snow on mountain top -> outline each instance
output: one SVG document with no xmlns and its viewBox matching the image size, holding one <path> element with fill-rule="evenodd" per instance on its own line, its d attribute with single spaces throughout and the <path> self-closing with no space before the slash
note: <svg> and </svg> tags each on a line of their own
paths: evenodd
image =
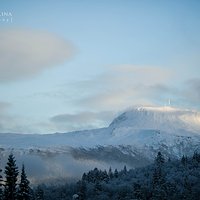
<svg viewBox="0 0 200 200">
<path fill-rule="evenodd" d="M 10 152 L 14 152 L 18 161 L 25 163 L 28 169 L 31 169 L 33 180 L 40 180 L 54 177 L 65 177 L 69 172 L 77 176 L 77 169 L 84 170 L 90 168 L 106 166 L 112 166 L 119 163 L 129 165 L 133 167 L 143 166 L 153 160 L 158 151 L 161 151 L 166 157 L 179 158 L 183 155 L 192 155 L 194 151 L 200 150 L 200 114 L 195 111 L 180 109 L 166 106 L 164 107 L 138 107 L 130 109 L 115 118 L 109 127 L 104 128 L 66 133 L 60 133 L 44 135 L 34 134 L 0 134 L 0 152 L 1 160 L 5 163 Z M 38 171 L 42 171 L 43 176 L 38 176 Z"/>
<path fill-rule="evenodd" d="M 154 111 L 166 112 L 170 112 L 179 111 L 180 109 L 174 107 L 168 106 L 157 107 L 155 106 L 143 106 L 135 108 L 136 109 L 139 111 L 147 110 Z"/>
<path fill-rule="evenodd" d="M 153 107 L 147 106 L 149 107 L 138 107 L 130 109 L 123 113 L 113 120 L 113 121 L 110 125 L 111 128 L 130 127 L 137 129 L 148 129 L 166 131 L 164 132 L 179 134 L 177 135 L 183 134 L 184 131 L 188 132 L 188 131 L 193 133 L 200 134 L 200 114 L 199 112 L 186 109 L 181 109 L 168 106 L 160 107 Z"/>
<path fill-rule="evenodd" d="M 81 147 L 93 147 L 99 145 L 122 145 L 120 144 L 132 145 L 138 143 L 144 144 L 153 143 L 165 140 L 172 144 L 174 138 L 185 136 L 188 137 L 200 138 L 200 113 L 196 111 L 181 109 L 166 106 L 164 107 L 139 107 L 130 109 L 123 113 L 113 120 L 109 127 L 105 128 L 81 131 L 72 132 L 68 133 L 60 133 L 48 135 L 26 134 L 25 135 L 19 134 L 0 134 L 0 148 L 8 147 L 13 148 L 23 148 L 48 147 L 60 147 L 64 146 Z"/>
<path fill-rule="evenodd" d="M 183 108 L 174 107 L 169 105 L 164 105 L 166 106 L 134 106 L 129 108 L 125 110 L 125 112 L 128 111 L 135 110 L 142 111 L 146 111 L 161 112 L 192 112 L 196 113 L 199 112 L 194 110 Z"/>
</svg>

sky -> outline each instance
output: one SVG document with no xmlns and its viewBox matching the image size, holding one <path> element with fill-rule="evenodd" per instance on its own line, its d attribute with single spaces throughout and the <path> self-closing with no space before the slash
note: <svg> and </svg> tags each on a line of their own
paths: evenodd
<svg viewBox="0 0 200 200">
<path fill-rule="evenodd" d="M 168 104 L 168 99 L 171 99 L 171 106 L 192 109 L 200 111 L 200 1 L 196 0 L 75 0 L 60 0 L 56 1 L 50 0 L 34 0 L 30 1 L 22 0 L 15 1 L 9 0 L 0 0 L 0 133 L 10 132 L 17 133 L 44 133 L 64 132 L 103 127 L 109 125 L 114 117 L 127 108 L 145 105 L 164 106 Z"/>
</svg>

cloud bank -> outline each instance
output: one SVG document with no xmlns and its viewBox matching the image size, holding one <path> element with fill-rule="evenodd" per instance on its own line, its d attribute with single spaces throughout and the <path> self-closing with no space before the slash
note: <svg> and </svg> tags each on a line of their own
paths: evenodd
<svg viewBox="0 0 200 200">
<path fill-rule="evenodd" d="M 200 79 L 198 78 L 194 78 L 196 79 L 191 79 L 185 82 L 186 88 L 184 91 L 184 94 L 183 94 L 185 98 L 186 98 L 194 104 L 199 104 L 200 100 Z"/>
<path fill-rule="evenodd" d="M 172 91 L 164 84 L 172 77 L 170 70 L 154 67 L 129 65 L 121 65 L 119 66 L 114 66 L 109 68 L 103 73 L 93 77 L 90 79 L 81 81 L 70 85 L 70 88 L 74 88 L 72 99 L 68 100 L 67 104 L 77 108 L 81 111 L 74 114 L 67 113 L 61 113 L 50 118 L 50 123 L 53 123 L 55 127 L 70 130 L 76 130 L 100 127 L 104 127 L 110 124 L 117 113 L 131 106 L 138 105 L 153 105 L 153 98 L 166 98 L 162 105 L 166 104 L 169 97 L 157 97 L 162 94 L 161 89 L 168 94 Z"/>
<path fill-rule="evenodd" d="M 107 122 L 111 120 L 113 118 L 114 114 L 113 112 L 108 111 L 96 112 L 92 112 L 88 111 L 86 112 L 81 112 L 73 114 L 62 114 L 56 115 L 51 118 L 50 119 L 51 123 L 53 123 L 57 128 L 58 129 L 62 128 L 62 130 L 75 130 L 88 129 L 95 128 L 101 126 L 105 126 L 105 122 Z"/>
<path fill-rule="evenodd" d="M 7 111 L 11 105 L 10 103 L 6 102 L 4 102 L 0 101 L 0 131 L 4 131 L 7 127 L 10 121 L 12 121 L 12 119 L 7 113 Z"/>
<path fill-rule="evenodd" d="M 28 78 L 37 74 L 48 68 L 54 67 L 62 63 L 71 58 L 74 54 L 75 50 L 72 44 L 61 38 L 51 33 L 47 32 L 33 30 L 21 29 L 0 29 L 0 82 L 7 82 L 16 80 L 21 79 Z"/>
<path fill-rule="evenodd" d="M 155 87 L 164 87 L 165 83 L 171 79 L 172 75 L 170 70 L 154 67 L 141 66 L 127 65 L 119 65 L 111 68 L 104 73 L 92 79 L 81 82 L 75 86 L 81 88 L 86 94 L 85 96 L 81 96 L 75 101 L 78 105 L 92 109 L 112 110 L 118 110 L 126 108 L 131 105 L 140 104 L 151 104 L 155 94 L 156 94 Z"/>
<path fill-rule="evenodd" d="M 1 113 L 11 106 L 11 104 L 7 102 L 4 102 L 0 101 L 0 113 Z"/>
</svg>

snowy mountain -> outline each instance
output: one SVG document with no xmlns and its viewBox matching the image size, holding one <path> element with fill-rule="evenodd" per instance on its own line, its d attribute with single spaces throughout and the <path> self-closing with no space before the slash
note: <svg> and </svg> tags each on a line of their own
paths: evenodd
<svg viewBox="0 0 200 200">
<path fill-rule="evenodd" d="M 42 180 L 61 177 L 72 177 L 94 167 L 107 168 L 110 166 L 117 167 L 123 167 L 125 164 L 129 167 L 137 167 L 145 165 L 153 161 L 155 154 L 161 150 L 166 157 L 176 158 L 185 155 L 190 155 L 195 151 L 200 149 L 200 113 L 196 111 L 180 109 L 164 106 L 166 107 L 139 107 L 130 109 L 126 111 L 113 120 L 109 127 L 99 129 L 65 133 L 58 133 L 45 135 L 29 134 L 0 134 L 0 154 L 4 164 L 9 153 L 13 151 L 18 161 L 19 165 L 23 162 L 30 168 L 30 173 L 33 180 Z M 37 177 L 38 169 L 43 172 L 44 176 Z"/>
<path fill-rule="evenodd" d="M 115 119 L 113 121 L 110 126 L 115 128 L 126 127 L 132 127 L 136 129 L 150 129 L 164 131 L 170 133 L 172 133 L 178 135 L 182 135 L 182 130 L 189 133 L 189 135 L 192 133 L 196 134 L 200 134 L 200 113 L 199 113 L 195 111 L 179 109 L 165 106 L 166 107 L 140 107 L 133 109 L 129 110 L 125 112 Z"/>
</svg>

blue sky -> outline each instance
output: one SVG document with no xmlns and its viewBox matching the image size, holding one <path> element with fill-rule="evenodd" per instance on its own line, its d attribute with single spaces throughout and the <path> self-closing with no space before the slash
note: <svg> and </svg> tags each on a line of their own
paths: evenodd
<svg viewBox="0 0 200 200">
<path fill-rule="evenodd" d="M 155 105 L 162 106 L 166 104 L 170 98 L 173 106 L 199 110 L 200 92 L 200 2 L 196 0 L 170 0 L 166 1 L 156 0 L 125 0 L 91 1 L 87 0 L 47 1 L 22 1 L 1 0 L 0 5 L 0 126 L 0 132 L 41 133 L 64 132 L 68 131 L 100 127 L 108 125 L 117 113 L 129 107 L 137 105 Z M 10 20 L 10 18 L 5 16 L 5 12 L 12 14 L 12 21 L 4 22 L 3 18 Z"/>
</svg>

